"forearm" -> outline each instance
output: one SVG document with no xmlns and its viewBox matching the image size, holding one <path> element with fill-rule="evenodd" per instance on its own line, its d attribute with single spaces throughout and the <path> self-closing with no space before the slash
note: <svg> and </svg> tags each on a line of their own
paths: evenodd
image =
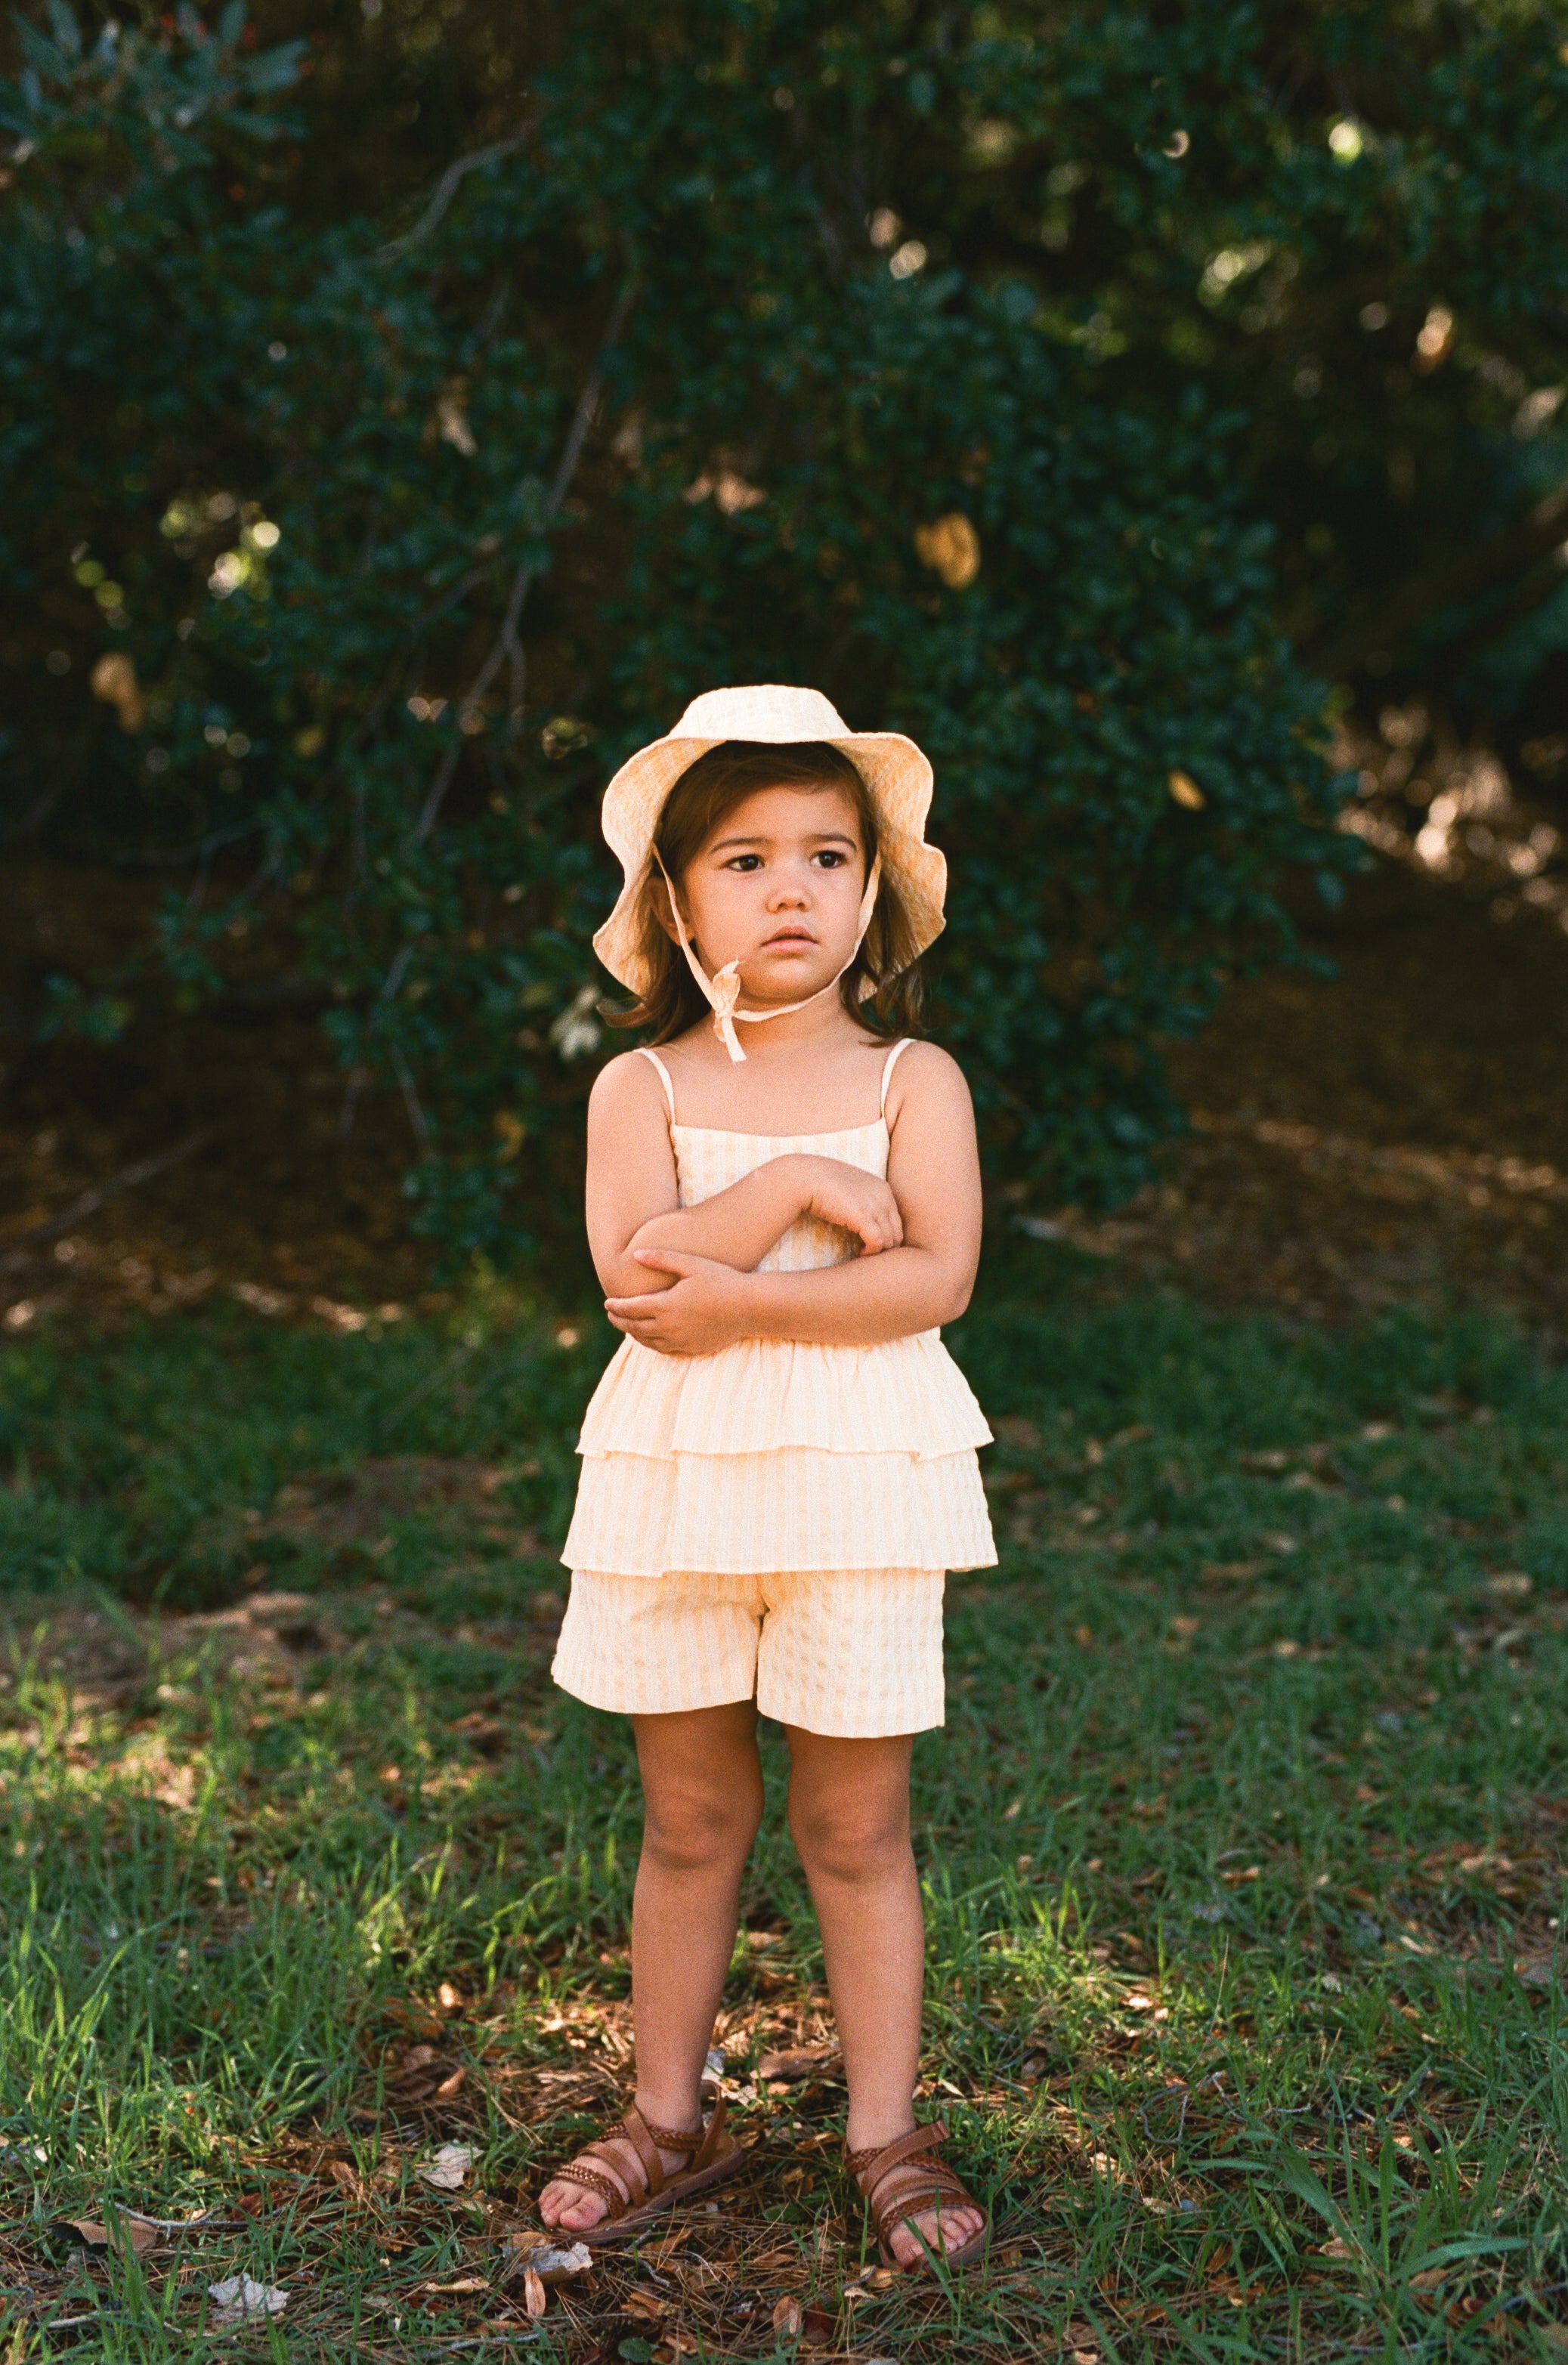
<svg viewBox="0 0 1568 2365">
<path fill-rule="evenodd" d="M 668 1287 L 673 1276 L 637 1262 L 636 1250 L 666 1249 L 723 1264 L 750 1274 L 810 1201 L 811 1190 L 804 1160 L 786 1156 L 767 1162 L 722 1192 L 695 1206 L 666 1210 L 645 1221 L 629 1239 L 611 1274 L 600 1274 L 609 1295 L 632 1295 Z"/>
<path fill-rule="evenodd" d="M 973 1270 L 958 1271 L 952 1261 L 927 1248 L 904 1246 L 838 1265 L 798 1272 L 750 1273 L 745 1283 L 746 1335 L 823 1345 L 875 1345 L 933 1328 L 958 1318 L 968 1305 L 973 1281 Z"/>
</svg>

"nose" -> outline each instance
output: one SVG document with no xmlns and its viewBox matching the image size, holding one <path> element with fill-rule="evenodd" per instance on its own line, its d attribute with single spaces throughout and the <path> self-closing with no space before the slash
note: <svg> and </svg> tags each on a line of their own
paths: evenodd
<svg viewBox="0 0 1568 2365">
<path fill-rule="evenodd" d="M 774 911 L 808 908 L 811 901 L 811 871 L 803 865 L 783 867 L 777 875 L 768 897 L 768 907 Z"/>
</svg>

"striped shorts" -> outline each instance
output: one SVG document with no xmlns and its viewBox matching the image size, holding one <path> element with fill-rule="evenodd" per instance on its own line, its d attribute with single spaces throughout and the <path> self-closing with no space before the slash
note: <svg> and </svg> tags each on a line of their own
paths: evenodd
<svg viewBox="0 0 1568 2365">
<path fill-rule="evenodd" d="M 675 1574 L 646 1576 L 576 1570 L 553 1668 L 559 1687 L 597 1709 L 635 1715 L 675 1713 L 753 1699 L 762 1714 L 789 1725 L 830 1737 L 886 1738 L 942 1725 L 945 1715 L 942 1632 L 943 1572 L 900 1568 L 761 1575 Z"/>
</svg>

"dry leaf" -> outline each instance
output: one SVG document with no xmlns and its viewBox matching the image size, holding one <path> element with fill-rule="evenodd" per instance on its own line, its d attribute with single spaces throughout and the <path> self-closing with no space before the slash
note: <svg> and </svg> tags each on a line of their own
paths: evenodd
<svg viewBox="0 0 1568 2365">
<path fill-rule="evenodd" d="M 89 681 L 93 697 L 117 708 L 121 730 L 131 735 L 140 731 L 145 716 L 144 700 L 137 680 L 133 660 L 127 653 L 116 651 L 104 654 L 95 664 Z"/>
<path fill-rule="evenodd" d="M 975 580 L 980 569 L 981 555 L 978 533 L 968 517 L 957 511 L 946 514 L 932 524 L 916 527 L 913 537 L 916 553 L 922 564 L 937 574 L 949 589 L 965 589 Z"/>
<path fill-rule="evenodd" d="M 155 2247 L 158 2239 L 157 2229 L 132 2217 L 118 2215 L 114 2230 L 96 2221 L 62 2219 L 57 2222 L 56 2232 L 74 2236 L 90 2249 L 128 2249 L 136 2257 L 144 2256 Z"/>
<path fill-rule="evenodd" d="M 1341 2237 L 1336 2236 L 1320 2247 L 1320 2254 L 1328 2259 L 1345 2260 L 1353 2259 L 1355 2254 Z"/>
<path fill-rule="evenodd" d="M 689 2225 L 682 2225 L 671 2231 L 656 2246 L 645 2254 L 655 2268 L 661 2268 L 669 2262 L 689 2237 L 692 2228 Z"/>
<path fill-rule="evenodd" d="M 455 2012 L 463 2009 L 463 1998 L 455 1987 L 449 1981 L 442 1981 L 437 1990 L 438 2001 L 443 2012 Z"/>
<path fill-rule="evenodd" d="M 532 2234 L 513 2235 L 510 2246 L 513 2253 L 503 2272 L 507 2281 L 521 2271 L 532 2272 L 545 2286 L 560 2282 L 590 2270 L 594 2262 L 593 2252 L 587 2245 L 578 2242 L 564 2247 L 542 2241 Z"/>
<path fill-rule="evenodd" d="M 764 2272 L 775 2271 L 792 2267 L 799 2263 L 799 2254 L 794 2248 L 774 2248 L 761 2255 L 751 2262 L 754 2270 Z"/>
<path fill-rule="evenodd" d="M 225 2327 L 256 2321 L 282 2313 L 287 2304 L 287 2292 L 283 2289 L 265 2285 L 241 2274 L 207 2286 L 209 2294 L 218 2304 L 209 2319 L 209 2326 Z"/>
<path fill-rule="evenodd" d="M 830 2063 L 836 2066 L 840 2057 L 838 2046 L 830 2042 L 765 2053 L 760 2058 L 755 2074 L 765 2079 L 795 2082 Z"/>
<path fill-rule="evenodd" d="M 1187 810 L 1196 811 L 1204 809 L 1206 800 L 1204 792 L 1185 770 L 1174 768 L 1168 775 L 1168 790 L 1172 800 Z"/>
<path fill-rule="evenodd" d="M 438 2148 L 431 2164 L 417 2170 L 420 2180 L 436 2191 L 452 2191 L 461 2189 L 473 2164 L 473 2146 L 460 2144 L 446 2144 Z"/>
<path fill-rule="evenodd" d="M 469 2276 L 449 2282 L 425 2281 L 415 2287 L 417 2293 L 431 2295 L 453 2295 L 486 2292 L 489 2287 L 485 2278 Z"/>
<path fill-rule="evenodd" d="M 625 2315 L 645 2322 L 657 2322 L 669 2312 L 670 2303 L 655 2293 L 640 2289 L 636 2289 L 626 2295 L 622 2303 L 622 2312 Z"/>
<path fill-rule="evenodd" d="M 775 2336 L 792 2338 L 800 2337 L 802 2322 L 802 2310 L 800 2301 L 792 2296 L 785 2296 L 777 2301 L 772 2313 L 772 2326 Z"/>
<path fill-rule="evenodd" d="M 526 2315 L 535 2319 L 543 2316 L 546 2305 L 546 2292 L 544 2283 L 539 2274 L 532 2267 L 524 2269 L 523 2282 L 523 2303 Z"/>
</svg>

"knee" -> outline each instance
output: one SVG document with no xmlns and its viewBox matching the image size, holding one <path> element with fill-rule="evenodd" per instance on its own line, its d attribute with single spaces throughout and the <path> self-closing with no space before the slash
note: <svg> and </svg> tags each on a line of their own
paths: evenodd
<svg viewBox="0 0 1568 2365">
<path fill-rule="evenodd" d="M 911 1840 L 907 1811 L 902 1802 L 868 1807 L 857 1801 L 791 1802 L 790 1820 L 791 1833 L 803 1864 L 813 1876 L 848 1882 L 861 1882 L 879 1878 L 907 1864 Z"/>
<path fill-rule="evenodd" d="M 697 1871 L 745 1857 L 760 1825 L 763 1803 L 759 1778 L 755 1788 L 741 1783 L 721 1788 L 695 1784 L 650 1795 L 646 1801 L 643 1853 L 667 1871 Z"/>
</svg>

